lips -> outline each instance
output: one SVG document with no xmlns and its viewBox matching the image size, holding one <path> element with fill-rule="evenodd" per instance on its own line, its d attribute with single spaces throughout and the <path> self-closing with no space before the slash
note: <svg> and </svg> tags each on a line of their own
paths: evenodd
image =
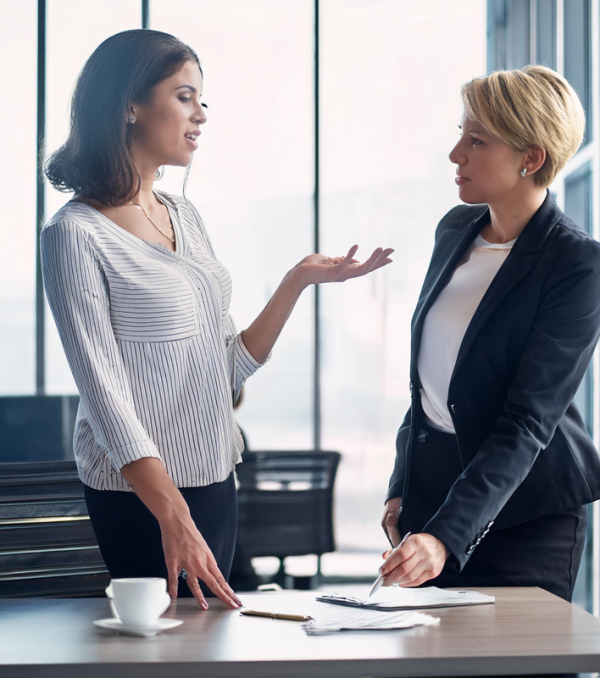
<svg viewBox="0 0 600 678">
<path fill-rule="evenodd" d="M 186 133 L 184 136 L 186 139 L 194 149 L 198 149 L 197 137 L 201 134 L 200 130 L 193 130 L 193 131 Z"/>
<path fill-rule="evenodd" d="M 460 186 L 470 181 L 470 178 L 465 177 L 457 173 L 457 175 L 455 179 L 455 183 Z"/>
</svg>

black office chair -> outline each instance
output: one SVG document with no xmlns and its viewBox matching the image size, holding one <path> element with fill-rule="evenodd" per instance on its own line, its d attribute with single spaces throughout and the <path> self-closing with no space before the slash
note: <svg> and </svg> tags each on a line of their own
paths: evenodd
<svg viewBox="0 0 600 678">
<path fill-rule="evenodd" d="M 0 598 L 43 596 L 48 597 L 73 597 L 102 595 L 110 580 L 96 541 L 84 501 L 83 486 L 77 475 L 75 462 L 71 461 L 0 463 Z"/>
<path fill-rule="evenodd" d="M 236 467 L 239 482 L 238 497 L 239 510 L 238 543 L 247 557 L 274 556 L 280 559 L 280 569 L 276 580 L 281 582 L 285 574 L 283 559 L 288 556 L 315 554 L 319 557 L 319 573 L 321 555 L 335 550 L 333 518 L 333 496 L 335 479 L 341 455 L 337 452 L 315 451 L 245 451 L 243 457 L 243 463 Z"/>
</svg>

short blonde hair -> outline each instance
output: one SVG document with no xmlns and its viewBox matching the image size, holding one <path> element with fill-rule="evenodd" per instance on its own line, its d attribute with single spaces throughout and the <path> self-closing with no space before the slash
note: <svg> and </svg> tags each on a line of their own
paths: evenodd
<svg viewBox="0 0 600 678">
<path fill-rule="evenodd" d="M 475 78 L 461 87 L 461 93 L 466 116 L 482 125 L 492 137 L 519 151 L 526 151 L 532 144 L 545 148 L 547 156 L 543 166 L 533 175 L 536 185 L 545 187 L 550 185 L 558 173 L 579 148 L 583 139 L 585 127 L 585 114 L 578 95 L 566 79 L 553 70 L 544 66 L 530 65 L 518 70 L 497 71 L 485 76 Z"/>
</svg>

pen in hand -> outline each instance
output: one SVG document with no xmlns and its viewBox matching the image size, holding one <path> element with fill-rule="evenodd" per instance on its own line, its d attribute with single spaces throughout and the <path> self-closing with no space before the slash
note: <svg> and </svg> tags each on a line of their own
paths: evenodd
<svg viewBox="0 0 600 678">
<path fill-rule="evenodd" d="M 376 580 L 369 594 L 369 598 L 381 587 L 385 579 L 384 575 L 380 574 Z M 410 531 L 405 534 L 397 548 L 400 549 L 406 541 L 411 534 Z"/>
</svg>

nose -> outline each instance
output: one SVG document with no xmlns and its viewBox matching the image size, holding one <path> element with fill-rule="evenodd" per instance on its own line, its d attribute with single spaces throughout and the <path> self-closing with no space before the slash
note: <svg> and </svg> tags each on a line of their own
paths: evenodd
<svg viewBox="0 0 600 678">
<path fill-rule="evenodd" d="M 204 124 L 207 120 L 207 116 L 204 107 L 200 106 L 198 110 L 194 121 L 196 125 L 197 124 Z"/>
<path fill-rule="evenodd" d="M 456 164 L 460 165 L 466 162 L 465 158 L 464 153 L 461 146 L 462 138 L 456 144 L 449 154 L 449 158 L 450 162 Z"/>
</svg>

